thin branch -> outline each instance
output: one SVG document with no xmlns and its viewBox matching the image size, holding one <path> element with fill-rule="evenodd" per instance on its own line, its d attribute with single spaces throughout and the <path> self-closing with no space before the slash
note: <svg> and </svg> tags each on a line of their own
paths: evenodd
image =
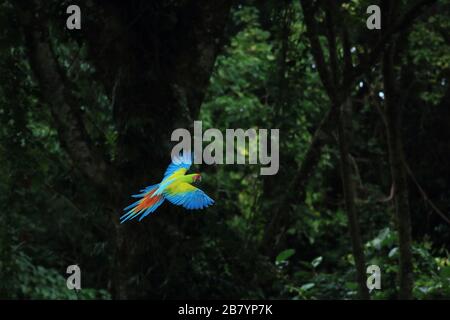
<svg viewBox="0 0 450 320">
<path fill-rule="evenodd" d="M 436 213 L 445 221 L 450 225 L 450 219 L 433 203 L 425 191 L 421 186 L 406 161 L 404 159 L 404 165 L 407 172 L 418 189 L 423 198 L 425 202 L 427 202 L 434 211 Z"/>
</svg>

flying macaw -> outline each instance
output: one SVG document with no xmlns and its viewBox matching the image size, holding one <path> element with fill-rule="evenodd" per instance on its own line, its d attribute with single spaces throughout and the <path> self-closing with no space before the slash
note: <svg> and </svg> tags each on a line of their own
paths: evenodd
<svg viewBox="0 0 450 320">
<path fill-rule="evenodd" d="M 201 180 L 201 176 L 199 173 L 184 175 L 189 169 L 192 163 L 192 158 L 190 153 L 186 153 L 181 156 L 177 156 L 172 159 L 172 163 L 168 166 L 162 181 L 158 184 L 152 185 L 142 189 L 140 194 L 132 195 L 133 198 L 140 198 L 140 199 L 124 209 L 125 213 L 120 217 L 121 223 L 135 218 L 140 215 L 139 222 L 148 215 L 156 210 L 166 199 L 173 204 L 182 206 L 188 210 L 202 209 L 213 204 L 214 200 L 212 199 L 201 190 L 190 184 Z"/>
</svg>

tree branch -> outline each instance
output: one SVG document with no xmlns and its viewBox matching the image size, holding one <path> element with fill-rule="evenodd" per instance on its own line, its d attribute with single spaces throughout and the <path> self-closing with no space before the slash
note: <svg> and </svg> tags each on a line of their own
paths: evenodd
<svg viewBox="0 0 450 320">
<path fill-rule="evenodd" d="M 418 189 L 425 202 L 427 202 L 434 211 L 436 213 L 446 222 L 450 225 L 450 219 L 433 203 L 425 191 L 419 183 L 417 179 L 409 166 L 406 161 L 407 160 L 403 160 L 405 168 L 408 174 L 411 178 Z"/>
<path fill-rule="evenodd" d="M 330 97 L 337 100 L 336 91 L 330 72 L 327 66 L 322 47 L 320 43 L 317 28 L 317 24 L 315 18 L 315 11 L 312 4 L 310 0 L 301 0 L 300 2 L 303 9 L 303 14 L 306 26 L 307 26 L 307 35 L 309 39 L 311 47 L 311 51 L 314 57 L 316 64 L 317 69 L 322 82 L 325 89 Z"/>
<path fill-rule="evenodd" d="M 338 62 L 337 45 L 337 41 L 335 29 L 335 16 L 337 8 L 332 2 L 326 1 L 326 6 L 325 10 L 326 14 L 326 22 L 327 36 L 330 65 L 331 71 L 331 75 L 333 83 L 334 88 L 338 88 L 339 84 L 338 80 L 340 75 L 339 72 Z"/>
</svg>

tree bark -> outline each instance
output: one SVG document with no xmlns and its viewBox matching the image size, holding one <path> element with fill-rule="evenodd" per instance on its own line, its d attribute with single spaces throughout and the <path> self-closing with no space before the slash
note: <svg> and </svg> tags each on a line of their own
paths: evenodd
<svg viewBox="0 0 450 320">
<path fill-rule="evenodd" d="M 352 119 L 347 117 L 346 114 L 348 114 L 345 109 L 351 108 L 351 98 L 348 98 L 347 100 L 340 109 L 338 124 L 338 134 L 340 161 L 341 175 L 342 184 L 350 235 L 355 263 L 359 297 L 366 300 L 371 299 L 366 285 L 365 260 L 363 245 L 359 224 L 357 210 L 355 203 L 355 184 L 356 182 L 352 168 L 349 150 L 350 150 L 350 128 Z"/>
<path fill-rule="evenodd" d="M 398 295 L 400 299 L 412 299 L 413 277 L 413 260 L 411 246 L 412 246 L 411 223 L 408 195 L 407 180 L 404 164 L 404 156 L 401 133 L 401 111 L 402 107 L 396 87 L 394 64 L 394 59 L 395 49 L 391 45 L 385 52 L 383 60 L 383 76 L 387 126 L 386 125 L 389 154 L 389 158 L 391 175 L 394 188 L 394 202 L 399 242 L 399 293 Z"/>
</svg>

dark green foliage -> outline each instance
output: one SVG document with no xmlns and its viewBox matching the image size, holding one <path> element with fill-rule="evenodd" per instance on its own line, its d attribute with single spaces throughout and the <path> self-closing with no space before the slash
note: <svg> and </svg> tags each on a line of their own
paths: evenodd
<svg viewBox="0 0 450 320">
<path fill-rule="evenodd" d="M 61 136 L 54 110 L 43 96 L 40 83 L 34 73 L 26 41 L 24 24 L 13 1 L 1 0 L 0 5 L 0 299 L 110 299 L 116 297 L 161 299 L 206 298 L 262 299 L 356 299 L 358 289 L 339 170 L 339 154 L 336 131 L 326 136 L 327 142 L 303 192 L 288 187 L 301 168 L 320 122 L 330 107 L 330 100 L 324 88 L 312 54 L 299 1 L 243 1 L 232 8 L 214 66 L 201 71 L 202 78 L 209 78 L 208 84 L 196 80 L 189 67 L 207 64 L 179 42 L 183 35 L 173 36 L 174 28 L 182 26 L 197 8 L 188 1 L 162 1 L 144 9 L 143 14 L 166 21 L 163 29 L 141 30 L 144 24 L 139 18 L 127 16 L 142 9 L 131 6 L 120 17 L 129 28 L 125 37 L 130 61 L 115 61 L 123 54 L 120 41 L 106 57 L 96 51 L 94 35 L 67 32 L 59 25 L 64 22 L 64 6 L 54 0 L 42 9 L 48 15 L 52 49 L 63 74 L 80 118 L 93 147 L 111 167 L 111 189 L 101 189 L 83 171 L 82 165 L 74 160 Z M 431 12 L 417 18 L 407 33 L 396 40 L 401 53 L 396 59 L 397 84 L 406 97 L 403 115 L 402 135 L 406 158 L 413 239 L 414 299 L 448 299 L 450 295 L 450 225 L 445 221 L 450 207 L 449 83 L 450 79 L 449 1 L 440 0 Z M 205 175 L 201 187 L 216 200 L 215 205 L 204 212 L 189 213 L 166 204 L 140 223 L 117 227 L 112 217 L 118 217 L 129 199 L 128 193 L 157 182 L 169 160 L 170 144 L 168 139 L 171 128 L 191 126 L 191 120 L 203 120 L 203 130 L 210 128 L 280 128 L 280 171 L 276 176 L 260 177 L 258 166 L 202 165 L 197 168 Z M 366 263 L 379 265 L 382 272 L 382 289 L 371 292 L 373 299 L 396 299 L 398 291 L 398 250 L 397 222 L 394 217 L 387 140 L 383 117 L 385 104 L 380 59 L 350 89 L 353 106 L 351 117 L 352 131 L 350 156 L 353 162 L 357 207 Z M 355 65 L 379 38 L 366 30 L 364 14 L 369 1 L 341 1 L 351 42 L 356 44 L 352 58 Z M 268 249 L 262 245 L 272 218 L 280 207 L 288 210 L 288 224 L 276 231 Z M 72 264 L 80 265 L 82 272 L 82 291 L 76 292 L 66 289 L 66 267 Z M 122 62 L 126 76 L 115 93 L 114 76 Z M 191 91 L 183 99 L 172 93 L 173 84 Z M 320 30 L 320 44 L 327 46 L 326 31 Z M 86 27 L 99 21 L 90 15 L 86 20 Z M 338 45 L 338 56 L 342 58 L 343 48 Z M 285 206 L 286 193 L 293 195 Z M 97 1 L 87 1 L 98 10 Z M 173 62 L 187 58 L 175 67 Z M 315 18 L 323 22 L 322 12 Z M 402 0 L 404 10 L 410 7 Z"/>
</svg>

